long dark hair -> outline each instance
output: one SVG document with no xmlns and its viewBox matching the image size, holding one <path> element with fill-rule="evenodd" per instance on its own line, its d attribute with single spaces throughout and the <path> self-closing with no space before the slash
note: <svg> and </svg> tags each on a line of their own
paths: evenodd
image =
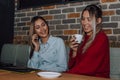
<svg viewBox="0 0 120 80">
<path fill-rule="evenodd" d="M 39 16 L 34 16 L 31 20 L 30 35 L 30 42 L 29 42 L 31 46 L 30 55 L 30 59 L 32 57 L 34 49 L 34 47 L 31 40 L 32 35 L 35 34 L 35 28 L 34 25 L 35 27 L 35 22 L 39 19 L 43 20 L 47 26 L 48 28 L 48 35 L 49 33 L 49 28 L 48 23 L 43 17 Z"/>
<path fill-rule="evenodd" d="M 92 20 L 93 34 L 90 36 L 89 40 L 87 42 L 83 48 L 83 52 L 82 53 L 84 53 L 86 50 L 91 44 L 92 43 L 96 35 L 101 29 L 102 28 L 102 10 L 101 10 L 101 6 L 97 4 L 92 4 L 85 7 L 85 9 L 82 11 L 82 14 L 81 14 L 81 20 L 83 18 L 83 13 L 84 13 L 84 11 L 88 11 L 91 18 L 93 18 L 93 21 Z M 98 24 L 96 25 L 96 22 L 98 18 L 101 18 L 101 23 Z M 81 28 L 82 31 L 84 36 L 86 33 Z M 96 19 L 94 20 L 94 18 Z M 93 17 L 95 17 L 93 18 Z"/>
<path fill-rule="evenodd" d="M 83 12 L 87 10 L 89 13 L 91 17 L 95 15 L 96 18 L 102 18 L 102 13 L 101 6 L 97 4 L 92 4 L 87 6 L 86 6 L 83 11 L 82 13 L 83 15 Z"/>
<path fill-rule="evenodd" d="M 49 30 L 48 22 L 42 17 L 40 16 L 36 16 L 32 18 L 31 21 L 31 25 L 33 28 L 33 35 L 35 33 L 34 29 L 35 21 L 37 21 L 39 19 L 43 20 L 48 27 L 48 32 Z"/>
</svg>

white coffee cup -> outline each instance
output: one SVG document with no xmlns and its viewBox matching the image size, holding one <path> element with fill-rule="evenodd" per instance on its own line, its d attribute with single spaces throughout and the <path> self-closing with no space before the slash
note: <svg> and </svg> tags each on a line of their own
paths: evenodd
<svg viewBox="0 0 120 80">
<path fill-rule="evenodd" d="M 79 34 L 75 34 L 73 35 L 76 39 L 74 40 L 78 43 L 81 43 L 83 36 L 84 35 Z"/>
</svg>

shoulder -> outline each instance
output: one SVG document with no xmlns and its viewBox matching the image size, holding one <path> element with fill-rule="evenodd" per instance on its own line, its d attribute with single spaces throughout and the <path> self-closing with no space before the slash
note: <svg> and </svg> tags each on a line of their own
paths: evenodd
<svg viewBox="0 0 120 80">
<path fill-rule="evenodd" d="M 103 30 L 102 30 L 96 35 L 96 39 L 103 40 L 108 40 L 108 38 L 106 34 L 105 34 Z"/>
<path fill-rule="evenodd" d="M 52 43 L 57 44 L 55 43 L 59 44 L 63 44 L 64 42 L 64 40 L 62 38 L 50 35 L 48 42 L 50 44 L 54 44 Z"/>
<path fill-rule="evenodd" d="M 104 45 L 109 45 L 109 40 L 107 36 L 104 32 L 105 31 L 100 31 L 96 36 L 93 42 L 93 44 L 100 45 L 98 46 L 103 45 L 106 46 Z"/>
<path fill-rule="evenodd" d="M 63 39 L 59 37 L 52 36 L 53 39 L 58 42 L 63 42 Z"/>
</svg>

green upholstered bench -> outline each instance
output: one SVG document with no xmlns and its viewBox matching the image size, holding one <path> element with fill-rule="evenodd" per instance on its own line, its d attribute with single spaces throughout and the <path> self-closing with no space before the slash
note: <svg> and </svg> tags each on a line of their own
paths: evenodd
<svg viewBox="0 0 120 80">
<path fill-rule="evenodd" d="M 27 66 L 28 58 L 29 60 L 30 50 L 30 46 L 29 45 L 15 44 L 4 44 L 2 48 L 0 61 L 3 63 L 13 64 L 15 66 L 19 66 L 26 67 Z"/>
<path fill-rule="evenodd" d="M 110 48 L 110 77 L 114 79 L 120 80 L 120 48 Z"/>
<path fill-rule="evenodd" d="M 6 44 L 2 47 L 1 58 L 1 62 L 13 64 L 16 66 L 25 66 L 26 68 L 27 64 L 29 57 L 30 53 L 29 55 L 30 51 L 30 47 L 29 45 L 15 44 Z M 120 80 L 120 48 L 110 48 L 110 77 L 113 78 Z M 69 49 L 70 50 L 68 46 L 66 46 L 67 53 L 69 53 Z"/>
</svg>

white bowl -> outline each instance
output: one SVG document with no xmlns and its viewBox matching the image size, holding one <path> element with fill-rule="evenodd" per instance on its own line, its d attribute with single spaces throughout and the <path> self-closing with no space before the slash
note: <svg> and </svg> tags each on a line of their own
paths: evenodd
<svg viewBox="0 0 120 80">
<path fill-rule="evenodd" d="M 56 78 L 62 75 L 60 74 L 62 73 L 54 72 L 39 72 L 36 74 L 44 78 Z"/>
</svg>

